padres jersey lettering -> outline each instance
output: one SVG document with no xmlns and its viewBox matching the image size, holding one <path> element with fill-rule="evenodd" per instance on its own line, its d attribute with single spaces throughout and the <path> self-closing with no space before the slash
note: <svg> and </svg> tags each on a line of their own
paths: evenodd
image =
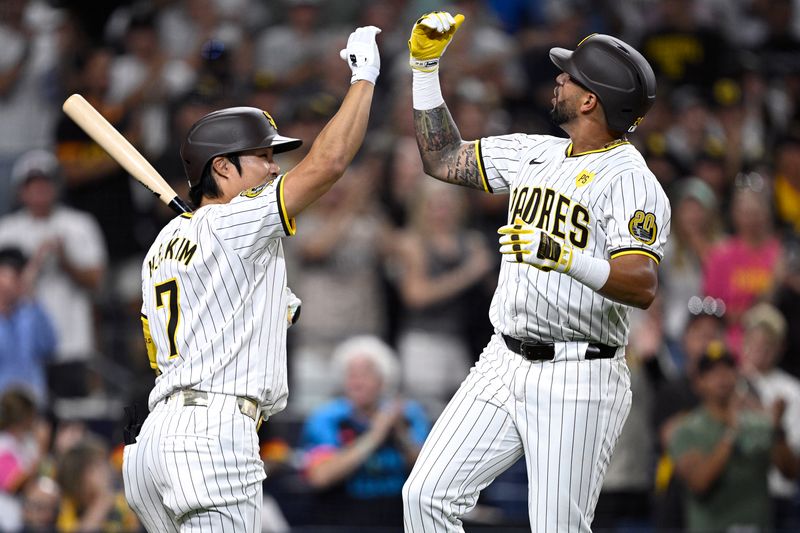
<svg viewBox="0 0 800 533">
<path fill-rule="evenodd" d="M 606 259 L 632 253 L 643 254 L 659 262 L 669 233 L 670 207 L 665 193 L 637 150 L 627 142 L 617 143 L 607 148 L 573 155 L 569 139 L 540 135 L 514 134 L 480 139 L 479 164 L 486 179 L 486 190 L 496 193 L 510 192 L 508 222 L 512 222 L 516 217 L 572 244 L 584 253 Z M 491 323 L 502 333 L 518 338 L 535 339 L 546 343 L 562 341 L 589 341 L 615 346 L 625 346 L 628 335 L 628 307 L 605 298 L 571 277 L 535 269 L 523 264 L 503 262 L 498 285 L 490 309 Z"/>
<path fill-rule="evenodd" d="M 161 232 L 147 254 L 142 268 L 143 324 L 151 340 L 147 342 L 151 365 L 159 375 L 149 399 L 150 408 L 176 390 L 189 389 L 252 398 L 261 403 L 265 417 L 285 407 L 287 392 L 285 340 L 286 332 L 286 271 L 281 238 L 294 233 L 294 221 L 287 218 L 281 192 L 283 178 L 279 177 L 270 184 L 246 191 L 226 204 L 212 204 L 199 209 L 193 214 L 176 217 Z"/>
</svg>

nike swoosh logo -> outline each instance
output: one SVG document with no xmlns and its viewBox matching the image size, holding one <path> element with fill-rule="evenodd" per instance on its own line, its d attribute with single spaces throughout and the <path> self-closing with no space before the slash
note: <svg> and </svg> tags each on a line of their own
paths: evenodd
<svg viewBox="0 0 800 533">
<path fill-rule="evenodd" d="M 545 161 L 541 161 L 536 159 L 532 159 L 531 161 L 530 159 L 529 165 L 540 164 L 541 164 Z"/>
</svg>

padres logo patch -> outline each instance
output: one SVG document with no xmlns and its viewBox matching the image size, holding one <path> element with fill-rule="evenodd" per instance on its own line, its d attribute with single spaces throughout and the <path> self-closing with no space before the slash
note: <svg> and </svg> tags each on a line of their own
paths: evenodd
<svg viewBox="0 0 800 533">
<path fill-rule="evenodd" d="M 267 183 L 251 188 L 241 192 L 240 195 L 241 196 L 249 198 L 254 198 L 258 196 L 264 189 L 267 185 Z"/>
<path fill-rule="evenodd" d="M 655 215 L 649 212 L 646 213 L 641 210 L 637 210 L 629 222 L 629 231 L 632 236 L 639 241 L 649 245 L 655 242 L 658 230 Z"/>
<path fill-rule="evenodd" d="M 278 129 L 277 125 L 273 118 L 267 111 L 263 111 L 263 112 L 265 116 L 268 120 L 272 127 L 276 130 Z"/>
<path fill-rule="evenodd" d="M 576 178 L 575 182 L 577 187 L 582 187 L 587 185 L 595 178 L 595 173 L 590 172 L 584 169 Z"/>
</svg>

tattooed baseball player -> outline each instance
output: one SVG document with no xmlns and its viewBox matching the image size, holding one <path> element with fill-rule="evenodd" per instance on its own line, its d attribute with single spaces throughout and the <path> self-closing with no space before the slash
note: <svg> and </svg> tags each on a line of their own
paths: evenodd
<svg viewBox="0 0 800 533">
<path fill-rule="evenodd" d="M 524 455 L 529 479 L 529 516 L 532 532 L 588 532 L 608 462 L 631 405 L 629 374 L 624 358 L 630 306 L 647 308 L 657 289 L 657 266 L 669 233 L 670 207 L 664 192 L 639 152 L 627 140 L 655 100 L 655 76 L 645 58 L 618 38 L 596 34 L 582 40 L 574 51 L 552 48 L 549 57 L 562 72 L 556 77 L 550 117 L 570 138 L 530 134 L 515 134 L 463 141 L 441 95 L 438 74 L 439 59 L 465 17 L 436 11 L 421 18 L 414 25 L 409 43 L 413 82 L 414 121 L 418 145 L 426 172 L 439 180 L 496 194 L 509 193 L 507 225 L 500 228 L 500 250 L 504 259 L 489 315 L 495 332 L 475 365 L 434 426 L 404 487 L 404 523 L 406 532 L 462 531 L 460 517 L 475 505 L 481 490 Z"/>
</svg>

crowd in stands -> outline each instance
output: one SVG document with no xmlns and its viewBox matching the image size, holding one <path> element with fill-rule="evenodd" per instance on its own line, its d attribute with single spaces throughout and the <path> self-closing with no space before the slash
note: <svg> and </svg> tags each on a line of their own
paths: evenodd
<svg viewBox="0 0 800 533">
<path fill-rule="evenodd" d="M 190 124 L 213 109 L 246 104 L 270 111 L 282 134 L 310 141 L 328 120 L 347 89 L 349 71 L 338 55 L 354 26 L 378 25 L 382 62 L 366 142 L 341 182 L 297 220 L 297 235 L 286 241 L 289 286 L 303 302 L 301 320 L 289 330 L 290 405 L 259 431 L 266 468 L 264 531 L 399 531 L 400 487 L 428 430 L 492 334 L 487 312 L 499 269 L 495 230 L 506 222 L 507 198 L 442 186 L 424 174 L 414 138 L 406 41 L 414 19 L 437 8 L 467 17 L 443 59 L 440 72 L 445 98 L 465 140 L 519 131 L 564 136 L 547 118 L 557 71 L 547 56 L 551 46 L 571 48 L 593 31 L 617 35 L 646 55 L 658 76 L 657 102 L 631 138 L 672 200 L 671 238 L 659 270 L 660 292 L 650 310 L 634 312 L 627 355 L 635 400 L 612 460 L 596 512 L 595 531 L 720 531 L 747 525 L 747 531 L 800 531 L 800 3 L 790 0 L 426 0 L 117 0 L 99 3 L 62 0 L 5 0 L 0 3 L 0 531 L 133 532 L 141 528 L 123 500 L 120 473 L 123 405 L 144 403 L 154 380 L 140 330 L 141 261 L 156 233 L 174 214 L 131 178 L 60 110 L 65 97 L 78 91 L 137 146 L 184 199 L 188 190 L 178 149 Z M 476 528 L 528 530 L 524 470 L 513 467 L 486 490 L 469 520 Z M 309 145 L 275 158 L 285 172 L 305 154 Z"/>
</svg>

